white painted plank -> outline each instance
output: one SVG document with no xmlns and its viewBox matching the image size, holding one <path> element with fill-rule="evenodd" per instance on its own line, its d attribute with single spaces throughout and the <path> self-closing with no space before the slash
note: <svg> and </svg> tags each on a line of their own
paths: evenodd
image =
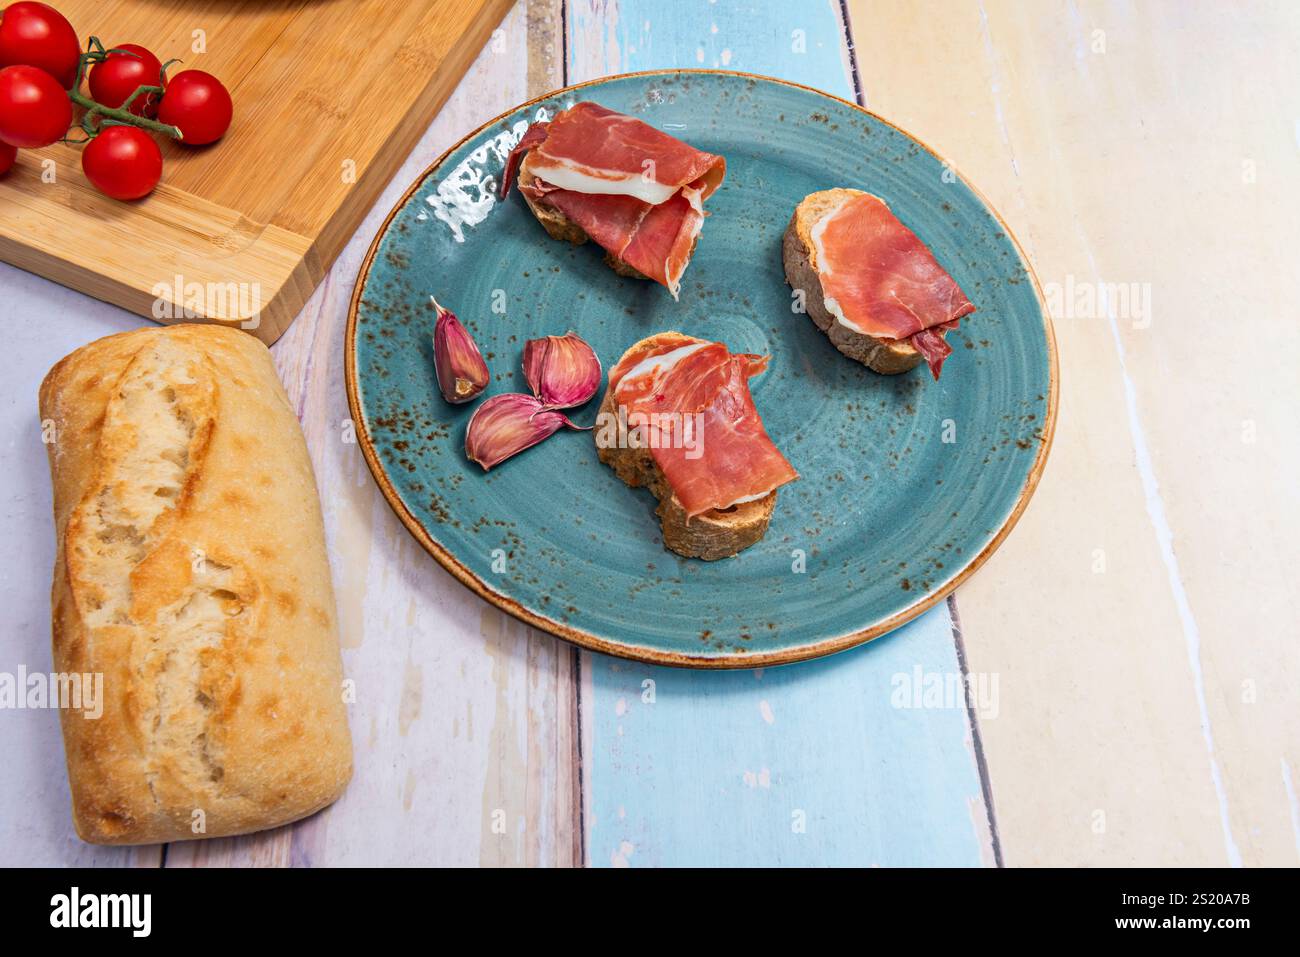
<svg viewBox="0 0 1300 957">
<path fill-rule="evenodd" d="M 50 583 L 55 551 L 50 483 L 37 406 L 37 388 L 48 369 L 64 355 L 93 338 L 136 327 L 146 321 L 5 264 L 0 264 L 0 320 L 6 332 L 5 392 L 0 408 L 0 442 L 5 450 L 6 467 L 0 474 L 0 538 L 8 544 L 9 556 L 0 566 L 0 613 L 5 639 L 0 656 L 0 671 L 15 676 L 19 669 L 48 674 L 52 666 L 50 643 Z M 81 843 L 74 832 L 58 714 L 52 710 L 14 710 L 0 709 L 0 859 L 0 865 L 157 866 L 162 848 L 101 848 Z"/>
<path fill-rule="evenodd" d="M 558 5 L 520 0 L 366 219 L 298 320 L 274 348 L 277 364 L 300 414 L 320 484 L 344 644 L 345 670 L 356 681 L 358 701 L 350 708 L 356 765 L 353 782 L 339 804 L 302 824 L 246 838 L 172 845 L 167 865 L 266 864 L 507 865 L 572 863 L 574 834 L 570 649 L 509 619 L 465 589 L 415 543 L 383 501 L 356 445 L 345 441 L 348 417 L 343 375 L 343 331 L 354 280 L 369 245 L 395 201 L 440 153 L 474 127 L 516 103 L 561 82 L 555 54 Z"/>
<path fill-rule="evenodd" d="M 246 838 L 169 846 L 167 864 L 572 863 L 574 838 L 571 649 L 509 621 L 470 594 L 415 545 L 382 501 L 355 445 L 344 442 L 343 331 L 351 289 L 360 261 L 393 202 L 437 155 L 466 131 L 527 96 L 560 84 L 558 0 L 521 0 L 375 207 L 299 319 L 273 351 L 303 424 L 323 497 L 349 676 L 357 681 L 358 699 L 350 711 L 356 754 L 355 779 L 341 803 L 305 823 Z M 1 615 L 10 639 L 0 670 L 50 668 L 48 587 L 53 548 L 49 485 L 36 410 L 36 387 L 47 368 L 78 345 L 146 321 L 0 264 L 0 308 L 8 336 L 10 380 L 0 412 L 0 432 L 12 466 L 0 476 L 4 539 L 22 545 L 24 560 L 6 562 L 0 574 Z M 0 864 L 158 864 L 161 848 L 104 849 L 82 844 L 73 834 L 57 716 L 51 711 L 2 711 L 0 750 Z M 493 812 L 501 811 L 505 833 L 493 832 Z"/>
</svg>

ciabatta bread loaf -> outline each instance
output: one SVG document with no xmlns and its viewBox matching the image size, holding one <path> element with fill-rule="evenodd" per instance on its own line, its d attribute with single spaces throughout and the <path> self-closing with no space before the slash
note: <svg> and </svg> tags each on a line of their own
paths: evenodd
<svg viewBox="0 0 1300 957">
<path fill-rule="evenodd" d="M 149 843 L 245 833 L 284 824 L 317 811 L 340 796 L 351 775 L 351 748 L 343 698 L 337 625 L 318 496 L 302 434 L 265 346 L 247 333 L 211 325 L 176 325 L 109 336 L 76 351 L 54 366 L 40 388 L 40 412 L 48 433 L 57 541 L 52 598 L 53 653 L 56 672 L 103 675 L 102 715 L 67 709 L 61 711 L 75 827 L 85 841 L 109 844 Z"/>
</svg>

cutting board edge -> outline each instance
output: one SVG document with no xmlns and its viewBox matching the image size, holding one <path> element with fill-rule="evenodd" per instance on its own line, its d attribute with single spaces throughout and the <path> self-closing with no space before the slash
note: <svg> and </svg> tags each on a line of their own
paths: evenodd
<svg viewBox="0 0 1300 957">
<path fill-rule="evenodd" d="M 166 281 L 148 281 L 152 278 L 136 271 L 135 280 L 101 273 L 65 252 L 35 248 L 0 229 L 0 259 L 17 267 L 143 317 L 164 324 L 204 322 L 243 328 L 270 346 L 288 329 L 323 277 L 324 271 L 308 238 L 267 225 L 252 244 L 220 260 L 220 271 L 190 265 L 166 293 L 160 288 Z M 249 324 L 248 317 L 214 315 L 215 309 L 187 308 L 186 291 L 198 287 L 205 290 L 229 287 L 231 275 L 256 275 L 256 325 Z M 265 255 L 273 244 L 278 246 L 273 255 Z M 192 297 L 187 301 L 190 306 L 198 305 Z"/>
</svg>

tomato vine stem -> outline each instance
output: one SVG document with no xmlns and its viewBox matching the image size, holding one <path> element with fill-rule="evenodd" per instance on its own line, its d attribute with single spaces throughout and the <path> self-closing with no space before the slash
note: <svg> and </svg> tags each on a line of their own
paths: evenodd
<svg viewBox="0 0 1300 957">
<path fill-rule="evenodd" d="M 112 52 L 135 56 L 132 52 L 115 49 L 106 50 L 98 37 L 90 36 L 86 51 L 80 55 L 76 77 L 67 94 L 71 102 L 85 109 L 80 126 L 89 138 L 93 138 L 106 121 L 118 124 L 136 126 L 183 142 L 183 132 L 177 127 L 132 113 L 129 108 L 138 97 L 164 93 L 163 83 L 166 66 L 160 71 L 159 86 L 139 86 L 119 108 L 107 107 L 81 92 L 82 83 L 89 65 L 101 62 Z M 102 118 L 97 124 L 91 121 L 96 115 Z"/>
<path fill-rule="evenodd" d="M 82 121 L 82 128 L 89 134 L 93 136 L 98 127 L 89 125 L 91 117 L 97 115 L 124 125 L 132 125 L 179 140 L 183 140 L 182 131 L 177 127 L 131 113 L 127 108 L 132 100 L 142 93 L 162 93 L 162 87 L 142 87 L 137 89 L 120 108 L 108 107 L 77 91 L 67 92 L 71 101 L 87 110 Z"/>
</svg>

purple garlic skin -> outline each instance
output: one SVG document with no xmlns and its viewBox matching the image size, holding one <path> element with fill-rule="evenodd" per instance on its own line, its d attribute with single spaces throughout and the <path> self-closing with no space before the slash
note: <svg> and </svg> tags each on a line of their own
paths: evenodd
<svg viewBox="0 0 1300 957">
<path fill-rule="evenodd" d="M 465 445 L 466 455 L 487 471 L 514 455 L 535 445 L 564 427 L 581 430 L 562 413 L 546 409 L 537 397 L 520 394 L 511 393 L 492 396 L 475 410 L 467 426 Z"/>
<path fill-rule="evenodd" d="M 439 305 L 436 300 L 430 297 L 438 313 L 434 334 L 434 348 L 435 368 L 440 390 L 448 403 L 458 404 L 468 402 L 481 394 L 489 383 L 489 372 L 477 344 L 455 314 Z"/>
<path fill-rule="evenodd" d="M 563 336 L 551 336 L 530 340 L 525 345 L 523 363 L 525 376 L 535 396 L 548 408 L 570 408 L 584 404 L 592 398 L 601 384 L 602 368 L 598 358 L 590 346 L 572 331 Z"/>
</svg>

